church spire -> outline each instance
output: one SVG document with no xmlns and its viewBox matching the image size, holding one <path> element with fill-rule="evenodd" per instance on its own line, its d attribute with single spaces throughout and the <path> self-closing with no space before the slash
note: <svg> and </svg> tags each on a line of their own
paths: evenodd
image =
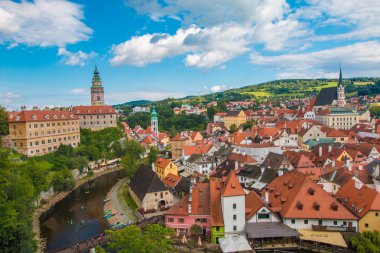
<svg viewBox="0 0 380 253">
<path fill-rule="evenodd" d="M 95 68 L 93 74 L 91 90 L 91 104 L 94 105 L 104 105 L 104 90 L 98 69 L 96 65 L 95 64 Z"/>
<path fill-rule="evenodd" d="M 340 70 L 339 77 L 338 86 L 343 86 L 343 81 L 342 74 L 341 63 L 340 65 Z"/>
</svg>

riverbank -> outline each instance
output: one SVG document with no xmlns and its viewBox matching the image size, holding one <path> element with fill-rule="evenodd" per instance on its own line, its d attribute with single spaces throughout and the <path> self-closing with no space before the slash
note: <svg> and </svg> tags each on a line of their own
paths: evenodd
<svg viewBox="0 0 380 253">
<path fill-rule="evenodd" d="M 109 211 L 115 215 L 108 219 L 107 220 L 109 225 L 118 223 L 119 224 L 134 223 L 137 219 L 130 208 L 125 202 L 124 198 L 119 195 L 123 193 L 123 188 L 125 188 L 128 182 L 126 177 L 125 179 L 121 180 L 111 188 L 107 195 L 106 199 L 110 199 L 104 204 L 103 211 L 105 212 Z"/>
<path fill-rule="evenodd" d="M 60 192 L 51 197 L 46 203 L 42 204 L 34 211 L 32 216 L 33 222 L 33 230 L 34 236 L 37 246 L 36 253 L 41 253 L 44 251 L 46 244 L 44 238 L 41 238 L 40 221 L 40 216 L 47 212 L 54 206 L 79 187 L 86 183 L 87 183 L 101 176 L 118 171 L 123 170 L 122 166 L 115 166 L 113 167 L 109 167 L 100 169 L 94 172 L 92 176 L 85 177 L 80 179 L 76 182 L 74 187 L 68 191 Z"/>
</svg>

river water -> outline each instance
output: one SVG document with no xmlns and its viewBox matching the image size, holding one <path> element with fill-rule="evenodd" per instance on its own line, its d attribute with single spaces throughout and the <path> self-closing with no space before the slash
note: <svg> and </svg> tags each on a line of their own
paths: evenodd
<svg viewBox="0 0 380 253">
<path fill-rule="evenodd" d="M 84 184 L 71 193 L 64 199 L 58 203 L 40 218 L 41 232 L 41 236 L 46 238 L 47 244 L 46 250 L 52 250 L 87 239 L 93 236 L 98 235 L 108 228 L 107 223 L 103 217 L 103 202 L 108 192 L 117 181 L 124 177 L 124 171 L 117 171 L 99 177 L 89 182 Z M 84 225 L 80 223 L 84 220 Z"/>
</svg>

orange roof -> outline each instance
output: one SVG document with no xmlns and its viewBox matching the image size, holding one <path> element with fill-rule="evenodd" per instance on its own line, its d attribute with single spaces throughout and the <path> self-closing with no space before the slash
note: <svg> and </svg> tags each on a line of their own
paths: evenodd
<svg viewBox="0 0 380 253">
<path fill-rule="evenodd" d="M 219 179 L 211 179 L 210 182 L 210 208 L 211 222 L 211 226 L 224 226 L 223 215 L 221 205 L 221 194 L 223 182 Z"/>
<path fill-rule="evenodd" d="M 335 197 L 343 199 L 344 205 L 354 213 L 360 217 L 362 217 L 368 213 L 368 211 L 380 211 L 380 193 L 376 192 L 375 190 L 370 188 L 363 184 L 360 188 L 355 186 L 356 182 L 352 179 L 341 187 L 337 193 Z"/>
<path fill-rule="evenodd" d="M 163 183 L 171 188 L 175 187 L 178 183 L 180 181 L 181 177 L 173 174 L 171 173 L 169 173 L 162 181 Z"/>
<path fill-rule="evenodd" d="M 116 112 L 116 111 L 112 106 L 106 105 L 101 105 L 97 106 L 76 106 L 72 108 L 72 112 L 75 114 L 79 115 L 98 114 L 115 114 Z"/>
<path fill-rule="evenodd" d="M 230 171 L 230 172 L 226 180 L 222 190 L 222 196 L 225 197 L 232 196 L 236 196 L 245 195 L 245 193 L 243 189 L 240 184 L 239 180 L 238 180 L 236 175 L 234 171 Z"/>
<path fill-rule="evenodd" d="M 164 158 L 159 158 L 161 157 L 157 158 L 155 162 L 155 166 L 157 166 L 161 168 L 166 168 L 171 162 L 171 160 Z"/>
<path fill-rule="evenodd" d="M 12 123 L 17 122 L 37 122 L 52 121 L 73 120 L 77 120 L 78 116 L 75 115 L 69 111 L 47 110 L 22 110 L 24 111 L 16 112 L 10 112 L 8 115 L 8 122 Z"/>
<path fill-rule="evenodd" d="M 153 142 L 152 138 L 150 136 L 146 136 L 142 142 L 140 143 L 147 144 L 152 144 Z"/>
<path fill-rule="evenodd" d="M 246 154 L 244 155 L 235 153 L 231 153 L 231 154 L 228 159 L 240 162 L 241 163 L 257 163 L 257 160 L 256 160 L 250 156 Z"/>
<path fill-rule="evenodd" d="M 246 219 L 248 220 L 263 207 L 267 207 L 270 210 L 269 206 L 265 203 L 265 201 L 254 191 L 252 191 L 246 195 L 245 196 L 246 214 Z"/>
<path fill-rule="evenodd" d="M 287 218 L 321 219 L 325 219 L 356 220 L 356 217 L 318 185 L 307 176 L 293 169 L 292 171 L 280 177 L 275 178 L 268 186 L 269 192 L 269 198 L 271 207 L 278 210 L 282 217 Z"/>
<path fill-rule="evenodd" d="M 202 144 L 204 145 L 185 146 L 184 145 L 183 149 L 185 156 L 189 156 L 193 154 L 202 154 L 206 153 L 210 150 L 212 146 L 211 144 L 205 144 L 207 145 Z"/>
<path fill-rule="evenodd" d="M 186 195 L 180 200 L 172 206 L 171 206 L 169 210 L 167 210 L 166 215 L 177 215 L 184 216 L 188 215 L 188 209 L 189 199 L 189 195 Z"/>
</svg>

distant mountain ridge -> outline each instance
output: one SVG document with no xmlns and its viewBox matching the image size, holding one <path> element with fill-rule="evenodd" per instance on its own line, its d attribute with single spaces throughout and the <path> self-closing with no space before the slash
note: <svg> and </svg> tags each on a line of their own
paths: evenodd
<svg viewBox="0 0 380 253">
<path fill-rule="evenodd" d="M 331 87 L 337 86 L 338 79 L 321 78 L 319 79 L 286 79 L 278 80 L 231 89 L 219 92 L 196 96 L 192 96 L 190 95 L 183 98 L 175 99 L 176 100 L 182 100 L 193 99 L 203 101 L 209 101 L 217 99 L 242 100 L 246 99 L 271 97 L 272 98 L 300 98 L 317 95 L 321 89 Z M 353 78 L 344 78 L 343 80 L 347 96 L 367 95 L 376 94 L 380 94 L 380 77 L 355 77 Z M 115 107 L 122 106 L 129 106 L 146 105 L 155 102 L 159 102 L 161 101 L 140 100 L 128 102 L 120 105 L 115 105 Z"/>
</svg>

